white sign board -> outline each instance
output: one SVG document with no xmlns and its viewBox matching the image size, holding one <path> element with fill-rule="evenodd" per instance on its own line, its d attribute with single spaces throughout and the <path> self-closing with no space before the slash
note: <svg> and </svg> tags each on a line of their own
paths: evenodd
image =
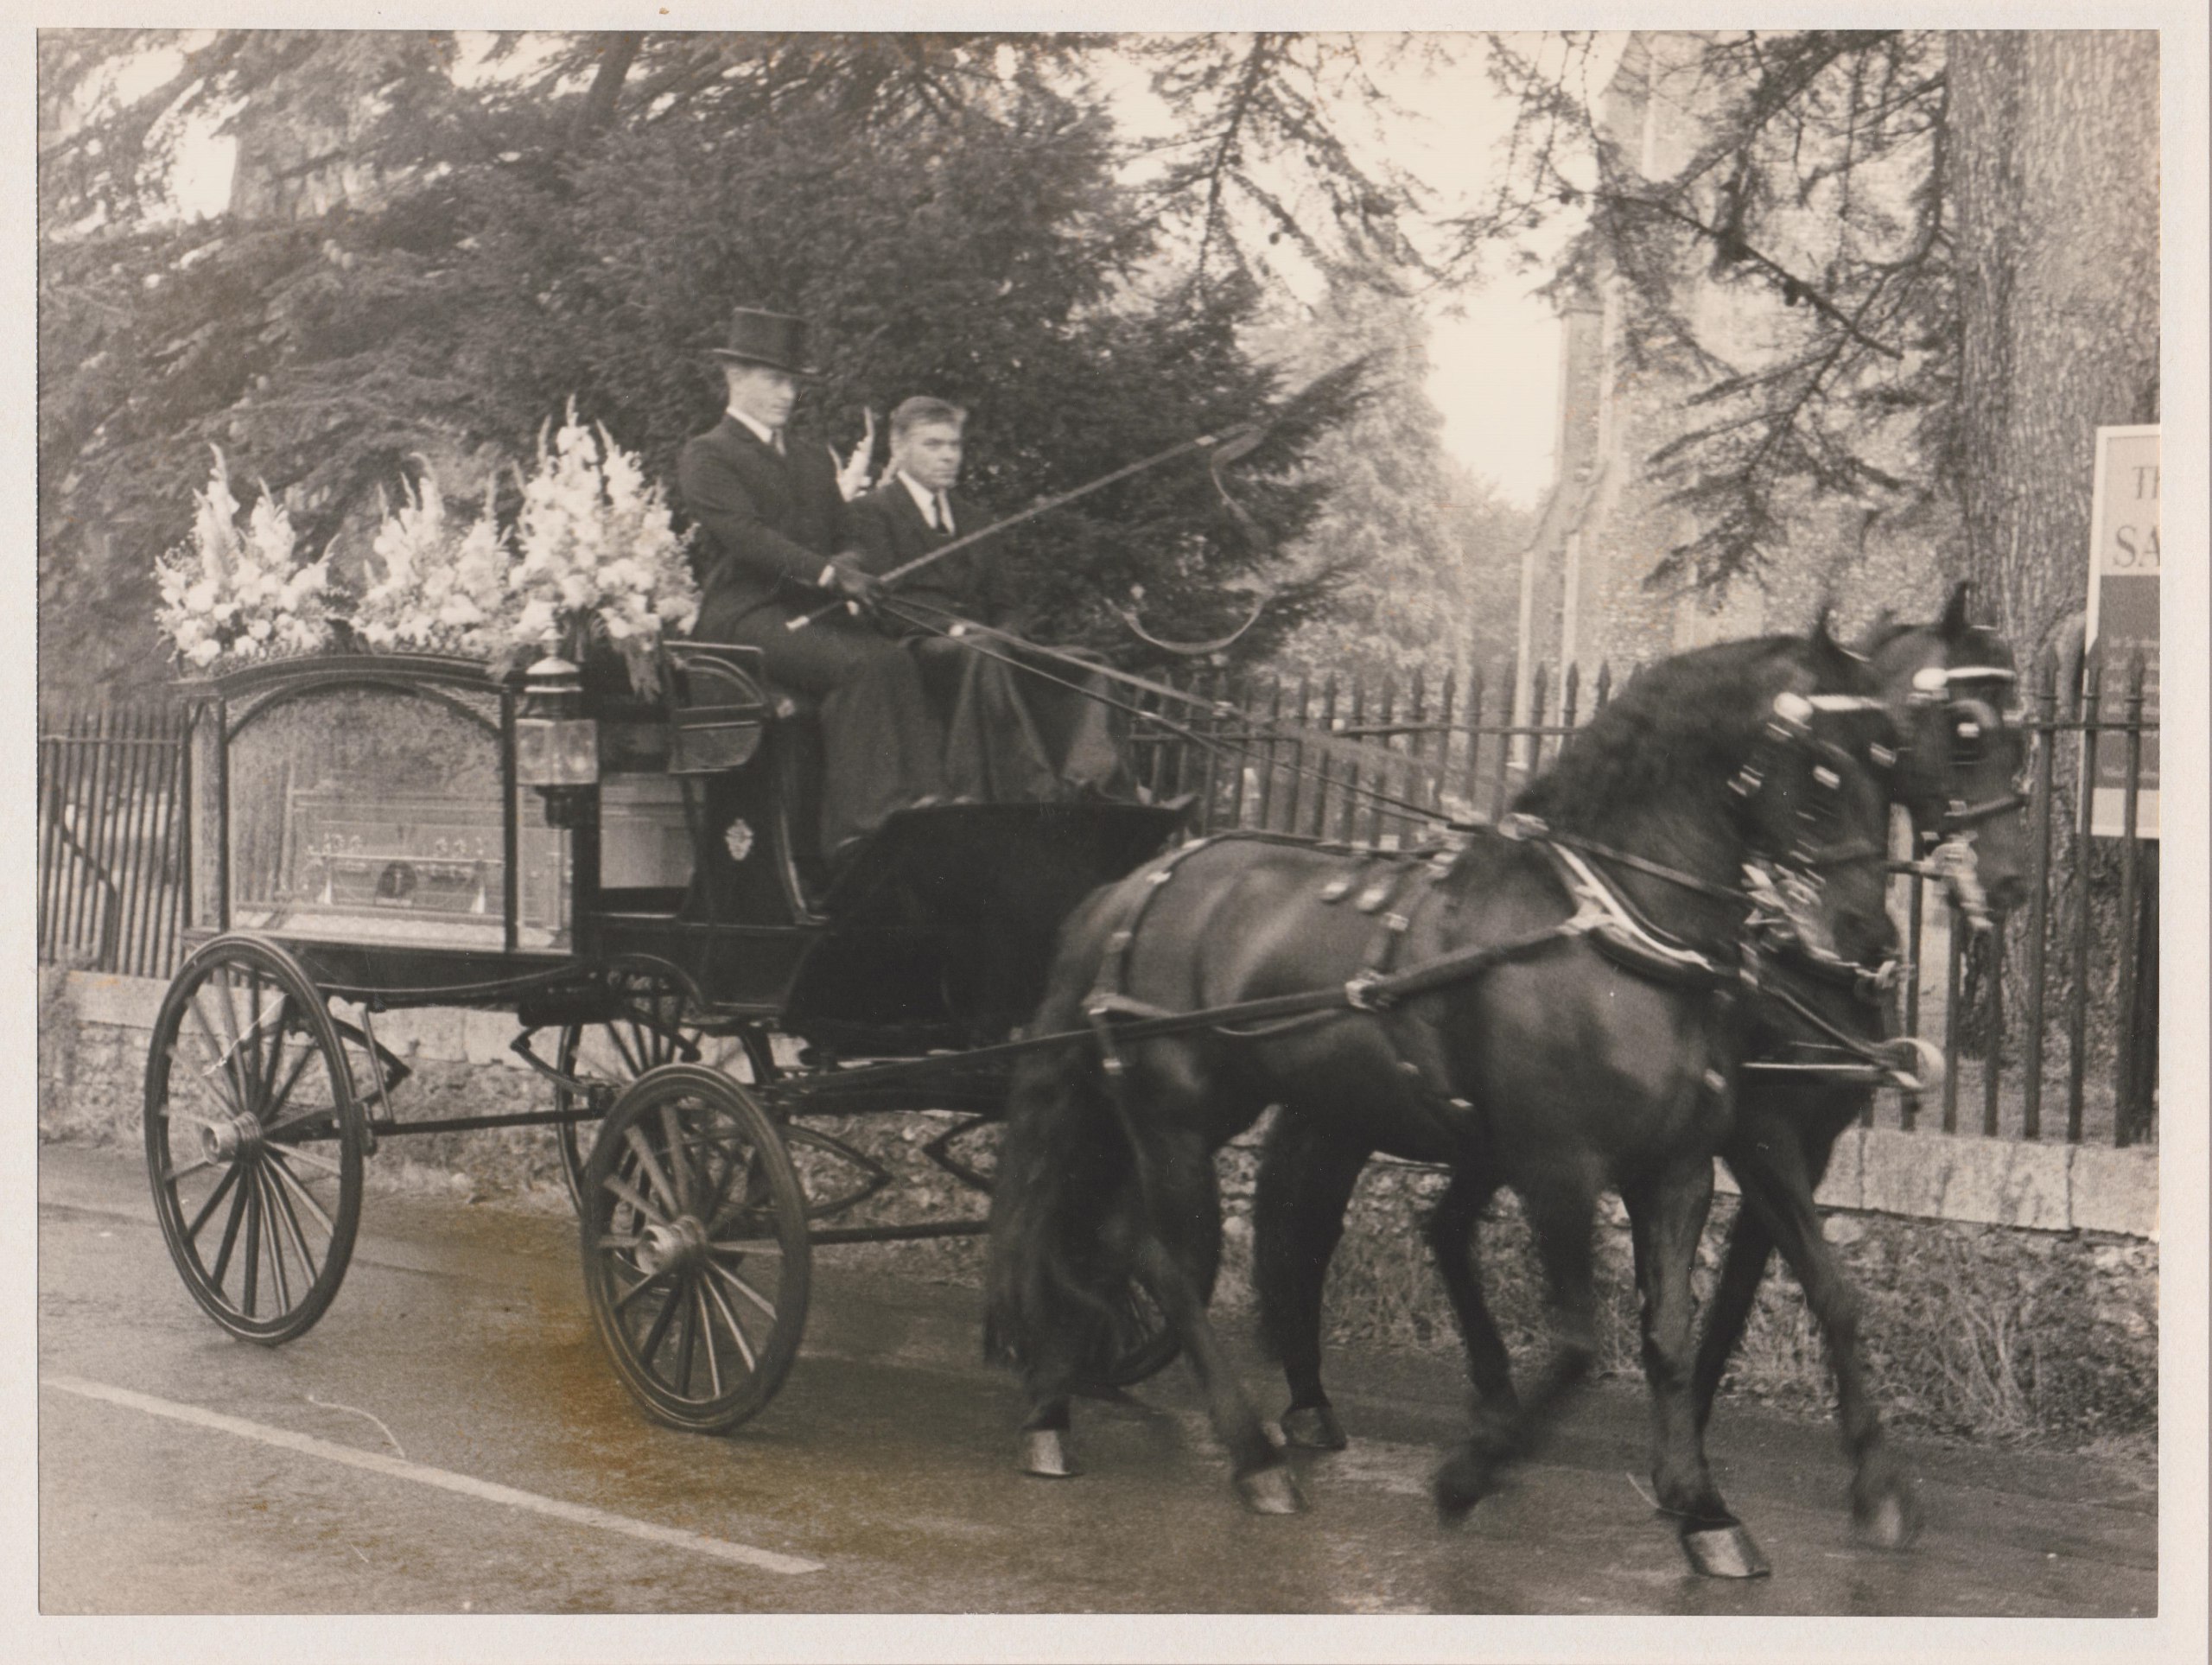
<svg viewBox="0 0 2212 1665">
<path fill-rule="evenodd" d="M 2087 620 L 2088 641 L 2102 643 L 2105 670 L 2101 723 L 2110 724 L 2124 719 L 2129 661 L 2140 650 L 2145 661 L 2144 719 L 2155 724 L 2158 712 L 2159 595 L 2159 428 L 2144 426 L 2099 428 L 2096 432 L 2092 531 Z M 2117 836 L 2123 834 L 2128 749 L 2125 735 L 2106 728 L 2099 737 L 2092 828 L 2097 836 Z M 2144 735 L 2137 825 L 2139 836 L 2159 836 L 2158 744 L 2154 730 Z"/>
</svg>

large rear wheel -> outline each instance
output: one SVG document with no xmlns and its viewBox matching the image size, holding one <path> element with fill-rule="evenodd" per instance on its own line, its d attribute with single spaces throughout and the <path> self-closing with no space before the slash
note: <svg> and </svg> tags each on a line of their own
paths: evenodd
<svg viewBox="0 0 2212 1665">
<path fill-rule="evenodd" d="M 772 1070 L 765 1036 L 750 1028 L 734 1035 L 708 1037 L 693 1017 L 689 989 L 671 970 L 653 962 L 615 962 L 607 977 L 616 1003 L 613 1015 L 601 1020 L 563 1026 L 554 1065 L 560 1078 L 580 1084 L 580 1089 L 556 1086 L 556 1107 L 563 1112 L 606 1109 L 627 1087 L 650 1070 L 671 1062 L 702 1063 L 749 1084 L 764 1083 Z M 555 1124 L 563 1172 L 572 1198 L 581 1203 L 583 1172 L 601 1122 L 591 1118 Z"/>
<path fill-rule="evenodd" d="M 220 937 L 201 947 L 178 972 L 156 1017 L 147 1072 L 143 1136 L 156 1216 L 172 1257 L 195 1300 L 228 1332 L 272 1345 L 298 1337 L 321 1319 L 341 1284 L 356 1236 L 362 1193 L 363 1126 L 340 1038 L 321 994 L 290 955 L 258 937 Z"/>
<path fill-rule="evenodd" d="M 807 1306 L 810 1254 L 804 1194 L 778 1128 L 745 1087 L 707 1068 L 677 1063 L 650 1071 L 623 1094 L 605 1119 L 585 1172 L 581 1230 L 587 1293 L 603 1342 L 626 1389 L 652 1420 L 686 1431 L 720 1434 L 763 1410 L 780 1387 L 798 1354 Z"/>
</svg>

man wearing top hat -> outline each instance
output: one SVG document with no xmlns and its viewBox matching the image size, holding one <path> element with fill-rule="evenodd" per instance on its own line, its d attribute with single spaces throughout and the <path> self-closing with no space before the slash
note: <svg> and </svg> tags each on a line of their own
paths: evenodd
<svg viewBox="0 0 2212 1665">
<path fill-rule="evenodd" d="M 898 643 L 842 610 L 793 632 L 787 621 L 842 600 L 871 607 L 880 587 L 850 543 L 834 457 L 824 445 L 785 432 L 800 378 L 810 375 L 803 319 L 747 308 L 735 312 L 727 347 L 711 349 L 727 383 L 727 411 L 717 427 L 688 442 L 680 456 L 677 481 L 683 507 L 699 531 L 696 562 L 704 595 L 694 639 L 760 647 L 770 682 L 818 699 L 825 754 L 821 826 L 822 852 L 833 863 L 894 810 L 942 791 L 943 732 L 931 713 L 914 660 Z"/>
</svg>

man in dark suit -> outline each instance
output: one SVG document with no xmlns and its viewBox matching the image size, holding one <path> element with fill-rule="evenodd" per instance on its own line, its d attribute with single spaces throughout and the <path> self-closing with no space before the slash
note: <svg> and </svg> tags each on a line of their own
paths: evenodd
<svg viewBox="0 0 2212 1665">
<path fill-rule="evenodd" d="M 905 636 L 920 663 L 925 685 L 948 729 L 944 771 L 950 791 L 983 801 L 1037 801 L 1086 794 L 1130 796 L 1134 789 L 1122 767 L 1121 738 L 1105 704 L 1068 684 L 1071 677 L 1099 694 L 1103 685 L 1063 665 L 1039 664 L 1050 677 L 1029 674 L 1007 663 L 1020 651 L 945 634 L 940 609 L 988 623 L 1001 623 L 1007 591 L 995 540 L 986 539 L 944 557 L 887 588 L 887 616 L 879 616 L 879 627 Z M 918 396 L 904 402 L 891 415 L 891 460 L 880 487 L 850 505 L 852 531 L 867 570 L 878 577 L 976 531 L 983 518 L 955 487 L 964 460 L 964 410 L 941 399 Z M 902 600 L 925 604 L 902 616 Z"/>
<path fill-rule="evenodd" d="M 694 639 L 759 646 L 770 682 L 818 699 L 825 757 L 820 834 L 823 853 L 833 864 L 897 808 L 942 792 L 943 730 L 930 711 L 913 657 L 864 621 L 842 611 L 796 632 L 785 627 L 792 617 L 842 600 L 865 609 L 873 606 L 880 587 L 851 543 L 834 458 L 826 448 L 785 434 L 800 376 L 808 375 L 803 319 L 753 309 L 737 311 L 727 347 L 712 350 L 726 379 L 728 410 L 719 426 L 686 444 L 677 477 L 682 505 L 700 532 L 696 560 L 704 594 Z"/>
</svg>

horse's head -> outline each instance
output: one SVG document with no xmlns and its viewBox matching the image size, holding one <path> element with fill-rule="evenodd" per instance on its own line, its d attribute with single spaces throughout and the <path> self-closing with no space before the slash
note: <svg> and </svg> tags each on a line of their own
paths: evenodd
<svg viewBox="0 0 2212 1665">
<path fill-rule="evenodd" d="M 2028 732 L 2023 724 L 2013 651 L 1999 634 L 1967 620 L 1967 584 L 1956 586 L 1941 618 L 1931 626 L 1878 627 L 1866 642 L 1872 670 L 1904 739 L 1895 796 L 1910 812 L 1918 839 L 1938 847 L 1938 862 L 1954 896 L 1977 925 L 1986 925 L 1987 911 L 2005 912 L 2024 899 L 2028 890 L 2029 839 L 2021 783 L 2027 763 Z"/>
<path fill-rule="evenodd" d="M 1896 956 L 1896 930 L 1886 906 L 1886 834 L 1899 736 L 1866 663 L 1834 643 L 1824 613 L 1808 639 L 1783 661 L 1783 685 L 1771 695 L 1762 729 L 1748 759 L 1732 782 L 1748 855 L 1746 881 L 1764 906 L 1778 909 L 1812 950 L 1865 965 L 1878 965 Z"/>
</svg>

